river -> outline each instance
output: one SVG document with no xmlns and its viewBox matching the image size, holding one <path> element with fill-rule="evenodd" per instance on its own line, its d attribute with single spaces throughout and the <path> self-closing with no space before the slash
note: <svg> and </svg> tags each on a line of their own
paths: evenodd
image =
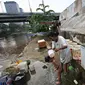
<svg viewBox="0 0 85 85">
<path fill-rule="evenodd" d="M 11 58 L 9 56 L 14 54 L 18 54 L 17 55 L 21 53 L 26 45 L 30 42 L 31 38 L 31 36 L 29 34 L 25 33 L 21 34 L 13 34 L 13 35 L 6 38 L 0 38 L 0 59 L 4 59 Z"/>
</svg>

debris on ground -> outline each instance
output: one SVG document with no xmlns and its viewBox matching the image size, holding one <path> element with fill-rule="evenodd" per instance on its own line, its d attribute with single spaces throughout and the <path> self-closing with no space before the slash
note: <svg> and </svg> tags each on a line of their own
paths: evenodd
<svg viewBox="0 0 85 85">
<path fill-rule="evenodd" d="M 45 65 L 41 68 L 45 69 L 49 68 Z"/>
</svg>

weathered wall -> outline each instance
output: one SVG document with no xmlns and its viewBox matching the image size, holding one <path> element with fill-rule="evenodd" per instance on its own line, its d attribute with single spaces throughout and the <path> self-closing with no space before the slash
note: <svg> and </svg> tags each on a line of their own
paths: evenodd
<svg viewBox="0 0 85 85">
<path fill-rule="evenodd" d="M 73 3 L 66 9 L 68 10 L 67 13 L 67 18 L 69 18 L 73 16 L 73 14 L 74 16 L 76 12 L 75 9 L 75 3 Z"/>
<path fill-rule="evenodd" d="M 75 12 L 80 12 L 80 11 L 82 8 L 82 0 L 77 0 L 74 2 L 75 6 L 74 8 Z M 85 0 L 84 0 L 84 1 L 85 1 Z"/>
<path fill-rule="evenodd" d="M 85 7 L 85 0 L 77 0 L 73 3 L 62 12 L 60 16 L 60 21 L 63 20 L 68 19 L 74 16 L 78 13 L 84 13 Z M 83 9 L 83 10 L 82 11 L 82 9 Z"/>
<path fill-rule="evenodd" d="M 79 12 L 84 13 L 85 13 L 85 0 L 82 0 L 82 10 Z"/>
</svg>

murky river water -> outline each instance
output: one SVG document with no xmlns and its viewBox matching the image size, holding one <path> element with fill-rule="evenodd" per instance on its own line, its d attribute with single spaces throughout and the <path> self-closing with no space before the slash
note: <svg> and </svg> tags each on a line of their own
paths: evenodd
<svg viewBox="0 0 85 85">
<path fill-rule="evenodd" d="M 0 38 L 0 59 L 4 58 L 2 59 L 7 58 L 8 58 L 9 55 L 14 54 L 20 54 L 25 46 L 27 45 L 25 44 L 28 44 L 30 40 L 30 36 L 27 34 L 17 34 L 19 35 L 15 34 L 17 35 L 10 36 L 7 38 Z"/>
</svg>

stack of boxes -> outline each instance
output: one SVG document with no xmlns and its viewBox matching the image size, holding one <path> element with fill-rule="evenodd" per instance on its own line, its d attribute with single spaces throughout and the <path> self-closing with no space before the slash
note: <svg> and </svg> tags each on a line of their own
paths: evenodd
<svg viewBox="0 0 85 85">
<path fill-rule="evenodd" d="M 42 40 L 38 40 L 38 44 L 39 48 L 45 48 L 46 46 L 46 42 L 43 38 Z"/>
<path fill-rule="evenodd" d="M 71 40 L 68 39 L 66 40 L 71 50 L 71 51 L 73 58 L 73 59 L 77 60 L 81 60 L 81 45 L 79 45 L 76 43 L 71 41 Z"/>
</svg>

